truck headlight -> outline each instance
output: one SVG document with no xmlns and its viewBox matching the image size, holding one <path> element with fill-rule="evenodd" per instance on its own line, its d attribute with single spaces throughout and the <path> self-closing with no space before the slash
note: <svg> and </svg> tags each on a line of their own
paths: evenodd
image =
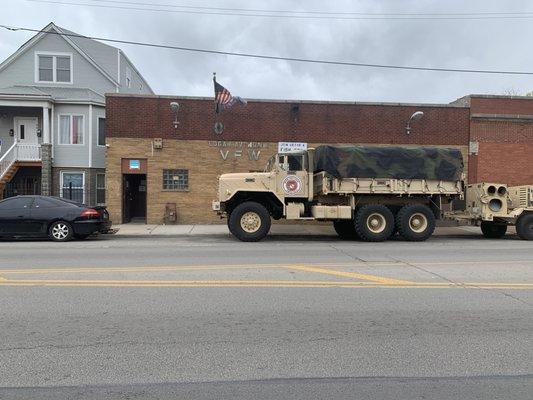
<svg viewBox="0 0 533 400">
<path fill-rule="evenodd" d="M 488 205 L 490 210 L 494 212 L 497 212 L 501 210 L 503 206 L 503 204 L 501 200 L 497 199 L 491 199 Z"/>
</svg>

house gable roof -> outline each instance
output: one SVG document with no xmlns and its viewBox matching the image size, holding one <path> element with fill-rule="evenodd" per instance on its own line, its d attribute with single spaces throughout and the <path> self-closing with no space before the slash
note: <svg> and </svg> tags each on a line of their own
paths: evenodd
<svg viewBox="0 0 533 400">
<path fill-rule="evenodd" d="M 120 85 L 110 72 L 110 63 L 109 62 L 102 66 L 98 61 L 102 62 L 105 57 L 110 55 L 112 51 L 116 60 L 118 49 L 98 42 L 93 40 L 63 29 L 57 26 L 53 23 L 50 23 L 37 34 L 25 43 L 13 54 L 0 64 L 0 72 L 33 46 L 47 34 L 54 31 L 76 50 L 83 57 L 99 71 L 103 75 L 116 86 Z M 66 36 L 68 35 L 76 35 L 74 36 Z"/>
</svg>

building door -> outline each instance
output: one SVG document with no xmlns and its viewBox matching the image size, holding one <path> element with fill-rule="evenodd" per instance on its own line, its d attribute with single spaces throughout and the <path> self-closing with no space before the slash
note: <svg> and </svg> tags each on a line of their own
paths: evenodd
<svg viewBox="0 0 533 400">
<path fill-rule="evenodd" d="M 38 120 L 36 117 L 15 117 L 15 125 L 16 141 L 21 144 L 37 144 L 38 142 L 37 130 Z"/>
<path fill-rule="evenodd" d="M 147 207 L 146 202 L 147 199 L 146 194 L 146 174 L 123 174 L 123 223 L 136 222 L 146 223 L 146 211 Z"/>
</svg>

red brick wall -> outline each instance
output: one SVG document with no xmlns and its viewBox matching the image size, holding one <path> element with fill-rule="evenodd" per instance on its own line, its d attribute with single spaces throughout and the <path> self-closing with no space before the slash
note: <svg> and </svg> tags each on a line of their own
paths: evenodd
<svg viewBox="0 0 533 400">
<path fill-rule="evenodd" d="M 489 97 L 477 97 L 473 96 L 470 101 L 470 105 L 472 114 L 500 114 L 523 115 L 533 115 L 533 97 L 529 98 L 513 98 L 509 97 L 505 98 Z"/>
<path fill-rule="evenodd" d="M 334 143 L 424 144 L 431 145 L 467 145 L 469 140 L 469 108 L 438 106 L 373 105 L 328 103 L 251 101 L 244 107 L 236 106 L 215 117 L 213 100 L 132 96 L 127 97 L 110 95 L 106 98 L 107 132 L 108 137 L 155 137 L 194 140 L 238 140 L 274 142 L 279 141 L 292 141 Z M 406 135 L 405 126 L 408 119 L 416 110 L 422 110 L 425 114 L 421 120 L 413 122 L 411 135 Z M 179 126 L 175 130 L 173 126 L 174 117 L 169 106 L 171 101 L 178 101 L 181 107 L 178 114 Z M 225 129 L 223 135 L 216 135 L 213 131 L 214 122 L 223 122 Z M 298 113 L 293 111 L 295 104 L 299 109 Z"/>
<path fill-rule="evenodd" d="M 488 142 L 484 143 L 480 143 L 479 154 L 477 157 L 477 182 L 489 182 L 506 183 L 510 185 L 533 185 L 533 143 L 529 144 L 516 144 Z"/>
<path fill-rule="evenodd" d="M 479 142 L 479 152 L 477 156 L 469 156 L 469 179 L 471 183 L 489 181 L 507 183 L 511 185 L 533 184 L 533 121 L 526 118 L 506 119 L 472 118 L 470 129 L 471 140 Z M 487 114 L 508 115 L 533 118 L 533 98 L 512 98 L 472 97 L 471 102 L 471 115 Z"/>
</svg>

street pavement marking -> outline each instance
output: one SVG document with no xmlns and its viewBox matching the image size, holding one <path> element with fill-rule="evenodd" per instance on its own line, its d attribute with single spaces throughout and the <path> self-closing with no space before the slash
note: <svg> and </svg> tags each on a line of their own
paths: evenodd
<svg viewBox="0 0 533 400">
<path fill-rule="evenodd" d="M 340 288 L 366 288 L 399 289 L 403 288 L 408 289 L 497 289 L 516 290 L 533 289 L 533 284 L 502 284 L 492 283 L 488 284 L 484 283 L 474 284 L 464 283 L 460 284 L 446 283 L 417 283 L 395 284 L 385 284 L 369 282 L 325 281 L 219 281 L 216 280 L 210 281 L 193 280 L 189 281 L 182 280 L 172 281 L 149 281 L 133 280 L 135 281 L 119 280 L 39 280 L 6 280 L 0 282 L 0 286 L 43 286 L 66 287 L 256 287 L 279 288 L 331 288 L 335 287 Z"/>
<path fill-rule="evenodd" d="M 372 275 L 358 273 L 345 271 L 341 271 L 325 268 L 321 268 L 309 266 L 299 265 L 301 266 L 287 266 L 288 269 L 330 275 L 347 278 L 374 282 L 384 284 L 390 285 L 407 284 L 413 283 L 408 281 L 388 278 Z"/>
</svg>

